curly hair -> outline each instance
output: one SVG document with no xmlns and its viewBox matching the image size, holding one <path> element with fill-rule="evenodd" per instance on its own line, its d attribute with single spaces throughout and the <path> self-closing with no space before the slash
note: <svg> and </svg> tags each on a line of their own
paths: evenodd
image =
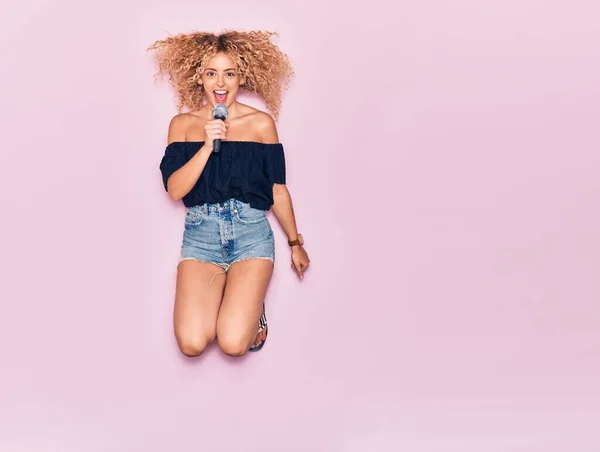
<svg viewBox="0 0 600 452">
<path fill-rule="evenodd" d="M 221 34 L 205 32 L 196 32 L 171 36 L 163 40 L 158 40 L 146 50 L 156 50 L 156 59 L 158 70 L 154 79 L 162 79 L 165 72 L 169 74 L 169 82 L 175 88 L 178 98 L 177 110 L 180 114 L 183 108 L 196 110 L 204 106 L 205 92 L 203 85 L 198 83 L 209 60 L 219 52 L 224 52 L 235 62 L 240 73 L 241 88 L 261 96 L 272 115 L 277 119 L 281 105 L 281 97 L 294 75 L 288 56 L 284 53 L 270 39 L 272 35 L 279 35 L 275 32 L 257 31 L 242 32 L 238 31 L 226 31 Z"/>
</svg>

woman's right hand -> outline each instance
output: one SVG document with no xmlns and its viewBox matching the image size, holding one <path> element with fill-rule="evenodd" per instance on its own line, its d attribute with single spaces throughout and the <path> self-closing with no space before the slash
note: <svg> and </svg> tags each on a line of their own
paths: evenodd
<svg viewBox="0 0 600 452">
<path fill-rule="evenodd" d="M 229 126 L 229 123 L 220 119 L 214 119 L 206 122 L 205 127 L 205 133 L 206 137 L 205 141 L 205 145 L 211 149 L 213 149 L 213 144 L 215 139 L 226 140 L 227 136 L 227 130 Z"/>
</svg>

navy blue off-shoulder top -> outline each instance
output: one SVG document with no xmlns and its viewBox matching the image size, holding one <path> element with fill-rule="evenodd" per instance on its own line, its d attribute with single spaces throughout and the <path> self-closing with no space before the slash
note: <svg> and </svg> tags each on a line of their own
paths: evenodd
<svg viewBox="0 0 600 452">
<path fill-rule="evenodd" d="M 208 203 L 216 203 L 225 201 L 232 198 L 248 203 L 253 207 L 264 210 L 269 210 L 273 203 L 273 184 L 286 184 L 286 174 L 284 150 L 282 143 L 268 144 L 251 141 L 223 141 L 219 153 L 211 153 L 203 171 L 194 187 L 182 200 L 186 207 Z M 163 183 L 166 191 L 168 178 L 192 158 L 200 149 L 205 142 L 199 141 L 186 142 L 176 141 L 168 144 L 159 166 L 162 174 Z"/>
</svg>

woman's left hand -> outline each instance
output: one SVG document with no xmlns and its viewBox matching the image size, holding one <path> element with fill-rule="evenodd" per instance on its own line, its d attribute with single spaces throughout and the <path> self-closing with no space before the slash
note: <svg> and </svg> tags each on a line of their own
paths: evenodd
<svg viewBox="0 0 600 452">
<path fill-rule="evenodd" d="M 291 257 L 292 261 L 291 265 L 293 269 L 295 269 L 301 280 L 304 276 L 303 273 L 309 268 L 310 260 L 304 248 L 300 245 L 292 246 L 292 255 Z"/>
</svg>

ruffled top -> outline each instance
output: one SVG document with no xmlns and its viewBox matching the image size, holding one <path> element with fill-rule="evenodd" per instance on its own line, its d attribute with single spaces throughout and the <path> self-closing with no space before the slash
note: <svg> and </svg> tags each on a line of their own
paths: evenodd
<svg viewBox="0 0 600 452">
<path fill-rule="evenodd" d="M 243 202 L 249 203 L 252 207 L 264 210 L 269 210 L 273 203 L 273 184 L 286 184 L 286 174 L 284 150 L 282 143 L 268 144 L 250 141 L 222 141 L 220 152 L 211 154 L 196 184 L 192 189 L 182 200 L 186 207 L 208 203 L 223 202 L 231 198 L 235 198 Z M 159 165 L 166 191 L 168 178 L 192 158 L 200 149 L 205 142 L 200 141 L 190 142 L 175 141 L 168 145 Z"/>
</svg>

